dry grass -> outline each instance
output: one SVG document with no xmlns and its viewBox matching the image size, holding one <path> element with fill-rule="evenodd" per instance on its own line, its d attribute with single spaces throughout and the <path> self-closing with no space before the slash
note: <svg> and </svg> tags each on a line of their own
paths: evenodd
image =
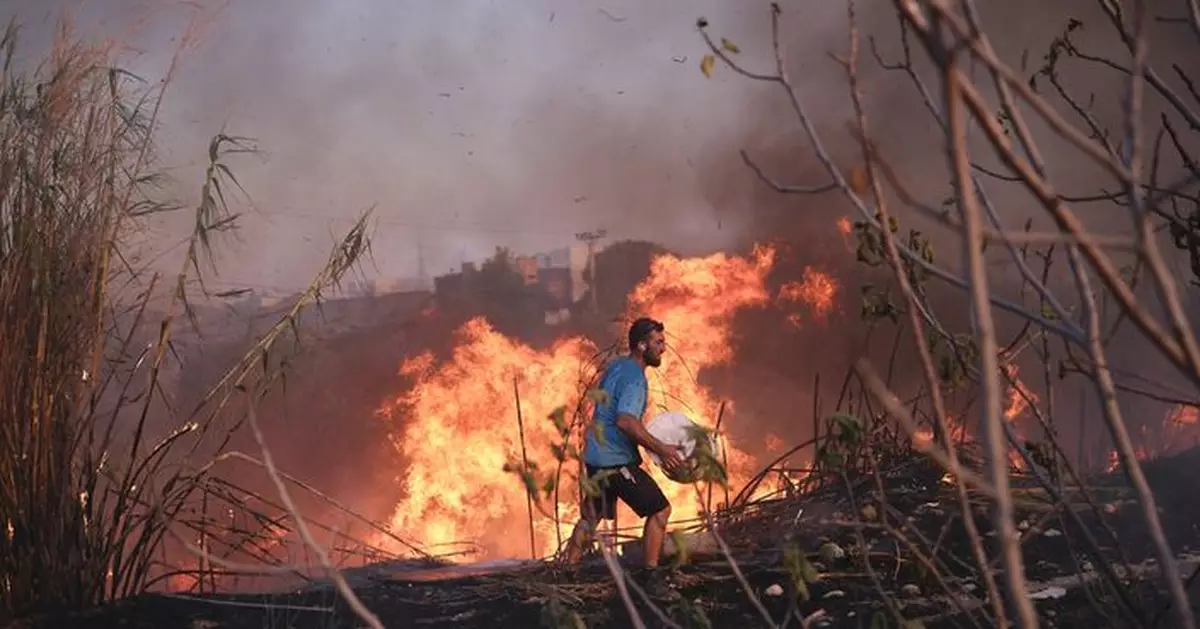
<svg viewBox="0 0 1200 629">
<path fill-rule="evenodd" d="M 140 592 L 153 582 L 167 535 L 220 537 L 205 513 L 229 493 L 216 491 L 209 475 L 238 423 L 235 411 L 255 402 L 245 391 L 265 392 L 280 376 L 267 357 L 278 339 L 293 331 L 300 311 L 323 297 L 368 249 L 365 214 L 336 247 L 321 274 L 282 319 L 221 380 L 198 409 L 173 409 L 162 388 L 177 319 L 196 321 L 188 298 L 202 289 L 201 263 L 212 256 L 213 236 L 236 221 L 226 204 L 226 194 L 237 185 L 226 159 L 253 148 L 243 139 L 222 135 L 213 138 L 185 258 L 169 287 L 165 317 L 148 322 L 148 305 L 158 292 L 159 276 L 130 264 L 127 244 L 149 215 L 177 207 L 157 200 L 152 138 L 163 87 L 155 91 L 114 67 L 110 49 L 74 42 L 65 29 L 45 63 L 32 71 L 16 69 L 17 28 L 10 24 L 0 39 L 0 299 L 0 323 L 0 619 L 63 608 L 82 608 Z"/>
</svg>

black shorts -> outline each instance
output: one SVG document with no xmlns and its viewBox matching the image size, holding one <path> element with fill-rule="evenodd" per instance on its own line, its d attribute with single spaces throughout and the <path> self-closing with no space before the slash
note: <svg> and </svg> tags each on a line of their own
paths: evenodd
<svg viewBox="0 0 1200 629">
<path fill-rule="evenodd" d="M 612 472 L 599 481 L 601 492 L 599 496 L 584 496 L 594 514 L 601 519 L 614 520 L 616 513 L 616 502 L 618 498 L 626 504 L 642 519 L 658 513 L 669 506 L 669 502 L 653 478 L 641 467 L 635 464 L 614 467 L 602 467 L 584 466 L 590 479 L 599 473 L 611 470 Z"/>
</svg>

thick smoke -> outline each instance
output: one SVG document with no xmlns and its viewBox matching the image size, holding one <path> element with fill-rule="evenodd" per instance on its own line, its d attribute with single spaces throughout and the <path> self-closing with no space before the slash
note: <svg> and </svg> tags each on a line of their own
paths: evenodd
<svg viewBox="0 0 1200 629">
<path fill-rule="evenodd" d="M 695 29 L 696 17 L 707 17 L 714 35 L 736 42 L 749 69 L 770 71 L 769 2 L 692 2 L 414 1 L 259 0 L 225 5 L 201 31 L 199 43 L 183 54 L 164 106 L 160 149 L 181 196 L 193 198 L 208 140 L 218 130 L 257 138 L 266 159 L 237 161 L 233 167 L 254 199 L 235 249 L 224 251 L 221 281 L 232 286 L 291 291 L 307 283 L 324 259 L 332 237 L 363 209 L 375 205 L 374 257 L 379 275 L 394 279 L 441 272 L 489 255 L 496 244 L 531 252 L 564 246 L 579 231 L 605 227 L 613 239 L 648 239 L 685 254 L 740 248 L 770 238 L 788 245 L 775 283 L 811 264 L 843 281 L 837 317 L 792 329 L 777 312 L 745 315 L 736 369 L 710 377 L 715 387 L 739 401 L 738 412 L 752 415 L 790 441 L 808 437 L 807 412 L 816 373 L 820 373 L 823 409 L 830 410 L 850 360 L 862 352 L 887 361 L 891 334 L 867 336 L 857 317 L 859 284 L 868 279 L 834 226 L 839 216 L 857 218 L 839 193 L 788 197 L 767 189 L 740 160 L 742 148 L 782 183 L 813 185 L 829 181 L 778 86 L 748 80 L 719 65 L 711 80 L 697 69 L 705 49 Z M 394 488 L 384 472 L 354 472 L 390 449 L 370 411 L 395 385 L 394 370 L 418 333 L 391 328 L 385 338 L 366 332 L 351 340 L 353 359 L 320 353 L 310 381 L 323 384 L 320 408 L 343 417 L 292 417 L 325 428 L 318 438 L 279 445 L 281 464 L 376 516 L 385 515 Z M 844 72 L 835 59 L 848 51 L 844 3 L 785 2 L 782 32 L 791 75 L 835 161 L 843 169 L 859 161 L 846 125 L 852 117 Z M 949 193 L 942 141 L 917 92 L 902 74 L 879 68 L 865 39 L 861 71 L 868 118 L 880 149 L 919 198 L 935 205 Z M 186 26 L 186 9 L 128 0 L 18 2 L 28 53 L 46 45 L 57 11 L 73 7 L 80 31 L 114 36 L 133 31 L 139 54 L 129 57 L 134 70 L 153 79 L 161 75 Z M 1087 22 L 1079 40 L 1118 56 L 1120 47 L 1090 1 L 993 0 L 979 3 L 998 54 L 1018 67 L 1026 51 L 1030 73 L 1071 16 Z M 1121 75 L 1084 68 L 1072 72 L 1068 83 L 1084 97 L 1095 92 L 1105 123 L 1119 123 Z M 1043 151 L 1063 189 L 1077 195 L 1097 192 L 1095 173 L 1076 152 L 1052 141 Z M 864 38 L 873 35 L 887 61 L 898 59 L 897 27 L 890 1 L 864 0 L 859 8 Z M 1007 226 L 1018 226 L 1031 216 L 1048 225 L 1027 194 L 1012 185 L 988 185 Z M 957 240 L 891 200 L 903 222 L 932 234 L 942 263 L 958 268 Z M 933 293 L 936 309 L 958 329 L 967 330 L 964 294 L 939 287 Z M 1123 210 L 1098 204 L 1079 211 L 1093 228 L 1125 229 Z M 1130 339 L 1122 364 L 1130 370 L 1166 371 Z M 157 248 L 166 249 L 186 232 L 188 216 L 156 225 Z M 1173 38 L 1187 35 L 1179 25 L 1157 24 L 1152 42 L 1159 55 L 1170 55 Z M 1002 289 L 1016 295 L 1012 265 L 996 265 Z M 916 369 L 902 368 L 899 385 L 916 384 Z M 907 338 L 897 361 L 913 366 Z M 921 67 L 935 99 L 937 78 Z M 167 254 L 164 268 L 176 272 L 179 261 Z M 1034 379 L 1041 366 L 1027 365 L 1023 377 Z M 1001 326 L 1011 333 L 1019 323 L 1006 317 Z M 327 373 L 350 374 L 342 383 Z"/>
<path fill-rule="evenodd" d="M 259 139 L 266 161 L 240 160 L 234 166 L 259 210 L 243 218 L 238 250 L 225 255 L 223 280 L 252 286 L 295 287 L 303 285 L 321 264 L 330 231 L 343 230 L 360 210 L 376 206 L 375 259 L 383 278 L 413 277 L 418 271 L 418 250 L 430 274 L 487 256 L 496 244 L 533 252 L 572 243 L 574 232 L 604 227 L 614 239 L 633 237 L 657 240 L 679 250 L 700 251 L 728 245 L 747 208 L 713 203 L 703 191 L 711 162 L 732 174 L 740 163 L 732 147 L 753 122 L 756 88 L 726 72 L 707 81 L 696 67 L 704 50 L 694 22 L 702 14 L 745 47 L 747 62 L 766 67 L 771 51 L 759 43 L 767 30 L 767 5 L 709 2 L 642 3 L 623 1 L 564 4 L 549 1 L 465 2 L 358 2 L 264 0 L 251 3 L 229 3 L 206 19 L 197 44 L 183 54 L 163 109 L 162 152 L 184 196 L 201 176 L 207 140 L 220 130 Z M 28 27 L 27 45 L 44 43 L 57 10 L 72 7 L 81 32 L 131 37 L 139 50 L 130 65 L 148 77 L 160 76 L 182 33 L 188 10 L 126 0 L 64 1 L 18 7 Z M 840 34 L 841 8 L 807 8 L 794 52 L 817 60 Z M 161 229 L 178 237 L 187 226 L 183 216 Z"/>
<path fill-rule="evenodd" d="M 890 359 L 891 331 L 868 338 L 857 321 L 857 285 L 870 278 L 842 249 L 832 221 L 838 216 L 861 218 L 838 191 L 812 196 L 778 194 L 759 182 L 746 166 L 723 159 L 743 148 L 780 183 L 810 186 L 829 182 L 783 92 L 776 86 L 761 87 L 743 79 L 752 95 L 746 124 L 735 145 L 707 161 L 704 191 L 715 207 L 725 208 L 748 242 L 772 237 L 789 243 L 791 276 L 808 263 L 831 271 L 845 282 L 841 302 L 843 317 L 825 326 L 815 322 L 799 333 L 748 314 L 736 369 L 743 377 L 724 377 L 733 397 L 755 416 L 755 432 L 767 425 L 799 440 L 812 430 L 796 416 L 807 417 L 813 379 L 820 373 L 826 410 L 836 398 L 850 360 L 863 353 L 874 357 L 882 370 Z M 889 2 L 867 3 L 859 9 L 864 38 L 860 74 L 871 137 L 913 194 L 932 207 L 951 194 L 942 138 L 918 91 L 903 73 L 882 69 L 867 44 L 872 37 L 886 63 L 900 60 L 899 29 Z M 1053 41 L 1074 17 L 1085 24 L 1072 38 L 1085 52 L 1127 63 L 1128 54 L 1095 2 L 1081 1 L 1061 3 L 979 2 L 983 21 L 1000 56 L 1027 77 L 1036 73 Z M 785 13 L 783 32 L 793 82 L 834 162 L 843 169 L 861 161 L 846 129 L 853 116 L 843 69 L 826 55 L 815 55 L 794 43 L 805 39 L 803 23 L 812 16 L 802 10 Z M 1119 143 L 1127 78 L 1113 69 L 1080 62 L 1064 62 L 1061 81 Z M 1054 137 L 1029 109 L 1025 109 L 1056 187 L 1065 195 L 1084 196 L 1115 190 L 1115 185 L 1075 149 Z M 1031 219 L 1034 231 L 1050 228 L 1050 218 L 1020 186 L 982 177 L 1005 228 L 1018 228 Z M 1112 344 L 1124 374 L 1153 373 L 1149 381 L 1178 379 L 1128 324 Z M 1061 347 L 1056 343 L 1049 367 L 1054 382 L 1056 418 L 1068 443 L 1076 443 L 1079 413 L 1098 423 L 1095 404 L 1081 408 L 1079 391 L 1058 381 Z M 1194 71 L 1196 63 L 1187 53 L 1191 33 L 1177 25 L 1158 23 L 1151 27 L 1151 61 L 1167 73 L 1172 62 Z M 906 229 L 919 228 L 933 239 L 939 262 L 952 270 L 961 268 L 958 237 L 892 199 L 891 207 Z M 1091 230 L 1114 235 L 1130 230 L 1129 212 L 1113 203 L 1077 203 L 1073 209 Z M 964 292 L 935 283 L 931 292 L 934 308 L 951 329 L 967 331 L 970 325 Z M 990 256 L 993 287 L 1014 302 L 1021 298 L 1015 264 L 994 245 Z M 914 390 L 920 380 L 909 338 L 900 343 L 896 384 L 900 390 Z M 1165 410 L 1162 404 L 1129 397 L 1129 421 L 1155 429 Z M 1018 360 L 1023 382 L 1044 401 L 1043 365 L 1027 348 Z M 1071 306 L 1077 301 L 1069 272 L 1061 256 L 1050 272 L 1049 285 Z M 923 60 L 925 55 L 914 37 L 913 56 L 936 107 L 942 106 L 937 77 Z M 1181 173 L 1179 160 L 1168 150 L 1163 152 L 1161 180 L 1173 180 Z M 849 49 L 845 29 L 821 42 L 830 52 L 844 57 Z M 1081 123 L 1043 78 L 1039 86 L 1069 121 Z M 1002 344 L 1021 328 L 1022 320 L 1000 313 Z M 1148 129 L 1153 132 L 1163 104 L 1153 96 L 1146 103 Z M 999 162 L 987 149 L 975 152 L 980 164 L 1002 173 Z M 1107 449 L 1098 424 L 1091 424 L 1087 447 Z M 845 28 L 844 7 L 830 9 L 829 23 Z M 1151 7 L 1157 15 L 1171 15 L 1177 7 L 1164 2 Z M 985 93 L 991 92 L 984 67 L 973 70 Z M 1032 256 L 1029 265 L 1040 275 L 1041 264 Z M 1155 292 L 1145 290 L 1146 303 L 1154 304 Z M 984 147 L 982 133 L 976 133 L 976 146 Z M 1179 264 L 1180 278 L 1190 274 Z"/>
</svg>

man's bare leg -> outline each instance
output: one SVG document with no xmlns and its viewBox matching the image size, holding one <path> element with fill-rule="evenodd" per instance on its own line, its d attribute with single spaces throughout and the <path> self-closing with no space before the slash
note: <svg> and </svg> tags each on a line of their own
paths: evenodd
<svg viewBox="0 0 1200 629">
<path fill-rule="evenodd" d="M 568 564 L 577 564 L 582 560 L 583 549 L 593 543 L 596 538 L 599 522 L 598 514 L 591 501 L 583 500 L 580 506 L 580 518 L 577 522 L 568 541 L 564 559 Z"/>
<path fill-rule="evenodd" d="M 665 540 L 665 533 L 671 512 L 671 508 L 669 505 L 662 510 L 646 519 L 643 534 L 643 544 L 644 564 L 646 568 L 652 569 L 658 566 Z"/>
<path fill-rule="evenodd" d="M 594 534 L 596 527 L 595 523 L 585 517 L 580 519 L 575 526 L 571 536 L 568 541 L 565 556 L 565 561 L 570 564 L 578 564 L 581 560 L 584 547 L 590 544 L 594 539 Z"/>
</svg>

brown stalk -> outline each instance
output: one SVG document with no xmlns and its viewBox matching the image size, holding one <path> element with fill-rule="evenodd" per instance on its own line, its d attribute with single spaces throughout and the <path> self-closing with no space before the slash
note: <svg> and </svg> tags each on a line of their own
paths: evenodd
<svg viewBox="0 0 1200 629">
<path fill-rule="evenodd" d="M 989 291 L 987 273 L 983 258 L 982 222 L 977 199 L 969 181 L 970 166 L 966 144 L 966 127 L 962 108 L 960 87 L 965 80 L 957 64 L 957 55 L 951 53 L 944 61 L 946 97 L 946 117 L 948 125 L 948 155 L 953 171 L 964 229 L 964 253 L 971 284 L 972 312 L 978 342 L 984 394 L 983 420 L 985 445 L 988 449 L 989 480 L 996 490 L 993 515 L 1001 546 L 1009 597 L 1013 601 L 1020 626 L 1037 628 L 1038 619 L 1025 586 L 1024 565 L 1016 530 L 1008 473 L 1007 444 L 1004 433 L 998 354 L 992 311 L 987 296 Z"/>
<path fill-rule="evenodd" d="M 293 499 L 284 480 L 278 471 L 257 421 L 257 414 L 252 404 L 248 410 L 249 425 L 262 455 L 262 459 L 269 476 L 286 508 L 295 523 L 299 534 L 305 545 L 315 553 L 321 566 L 334 584 L 336 590 L 347 603 L 355 614 L 372 629 L 384 629 L 384 626 L 377 616 L 367 608 L 355 594 L 339 570 L 333 566 L 327 550 L 316 541 Z"/>
<path fill-rule="evenodd" d="M 907 272 L 903 265 L 892 232 L 886 228 L 890 220 L 887 204 L 883 200 L 882 188 L 867 144 L 864 140 L 860 144 L 875 207 L 879 210 L 883 227 L 880 231 L 883 238 L 886 255 L 894 276 L 908 305 L 909 322 L 913 335 L 913 341 L 931 397 L 939 442 L 946 448 L 947 468 L 953 475 L 960 508 L 964 514 L 963 522 L 972 546 L 972 555 L 992 601 L 992 610 L 997 624 L 1004 625 L 1006 617 L 993 576 L 988 568 L 981 538 L 973 520 L 963 476 L 957 471 L 960 467 L 954 442 L 950 437 L 944 401 L 939 381 L 925 337 L 924 323 L 917 314 L 917 300 Z M 848 0 L 851 35 L 851 52 L 848 72 L 857 121 L 857 131 L 863 140 L 869 137 L 865 114 L 863 110 L 857 76 L 858 42 L 854 0 Z M 998 483 L 993 472 L 990 484 L 999 499 L 1007 496 L 1006 475 L 1004 484 Z M 990 304 L 985 301 L 983 307 L 990 310 Z"/>
<path fill-rule="evenodd" d="M 519 390 L 518 377 L 514 375 L 513 384 L 519 438 L 521 447 L 522 465 L 521 471 L 523 481 L 525 476 L 531 473 L 526 448 L 520 395 Z M 527 513 L 531 559 L 537 558 L 534 528 L 534 519 L 533 496 L 532 491 L 526 491 L 527 503 Z"/>
<path fill-rule="evenodd" d="M 1158 507 L 1137 458 L 1132 441 L 1122 418 L 1106 356 L 1100 341 L 1100 322 L 1090 281 L 1075 248 L 1069 247 L 1068 252 L 1083 301 L 1090 342 L 1089 352 L 1095 365 L 1095 382 L 1100 392 L 1104 420 L 1113 437 L 1122 467 L 1137 494 L 1159 562 L 1163 579 L 1172 598 L 1174 610 L 1183 627 L 1195 627 L 1194 618 L 1176 566 L 1175 558 L 1166 539 L 1158 514 Z"/>
<path fill-rule="evenodd" d="M 175 523 L 199 534 L 206 557 L 223 540 L 206 516 L 194 516 L 196 491 L 203 512 L 210 496 L 203 473 L 177 463 L 178 449 L 188 442 L 197 453 L 206 434 L 216 438 L 218 452 L 231 431 L 221 434 L 216 421 L 231 393 L 201 421 L 172 417 L 175 428 L 159 439 L 147 427 L 174 412 L 161 383 L 162 368 L 173 354 L 171 315 L 160 323 L 156 342 L 145 348 L 144 316 L 154 295 L 155 276 L 131 264 L 122 240 L 140 226 L 137 218 L 173 207 L 146 197 L 146 185 L 154 180 L 152 134 L 163 92 L 137 99 L 118 70 L 108 71 L 110 49 L 74 43 L 63 29 L 44 75 L 19 75 L 10 64 L 15 46 L 14 25 L 0 41 L 5 65 L 0 81 L 0 300 L 8 306 L 0 321 L 0 522 L 13 525 L 15 542 L 0 534 L 0 617 L 28 613 L 50 606 L 85 607 L 110 599 L 140 593 L 155 582 L 164 540 Z M 211 234 L 231 226 L 234 218 L 225 208 L 223 186 L 237 183 L 222 159 L 231 137 L 215 138 L 188 252 L 190 267 L 178 275 L 169 309 L 180 305 L 188 316 L 187 290 L 192 278 L 200 283 L 198 257 L 207 250 Z M 366 248 L 361 220 L 338 248 L 292 315 L 328 291 Z M 279 378 L 270 368 L 252 369 L 294 319 L 262 342 L 226 383 L 270 385 Z M 135 296 L 112 288 L 139 285 L 146 288 Z M 178 50 L 163 84 L 170 83 Z M 145 381 L 144 390 L 135 390 L 134 381 Z M 133 418 L 132 432 L 121 424 Z M 194 41 L 190 29 L 184 44 Z"/>
<path fill-rule="evenodd" d="M 1200 381 L 1200 376 L 1190 358 L 1175 340 L 1168 337 L 1139 305 L 1125 283 L 1118 277 L 1110 262 L 1085 235 L 1083 227 L 1051 190 L 1048 183 L 1039 177 L 1026 162 L 1013 154 L 1010 144 L 990 118 L 979 94 L 965 83 L 962 87 L 962 95 L 1006 163 L 1020 174 L 1021 178 L 1051 212 L 1062 228 L 1079 237 L 1079 247 L 1069 247 L 1068 251 L 1080 250 L 1117 296 L 1123 308 L 1154 343 L 1183 371 L 1195 381 Z M 1133 452 L 1114 398 L 1105 393 L 1105 414 L 1110 430 L 1122 451 L 1123 461 L 1139 497 L 1156 549 L 1160 563 L 1166 571 L 1174 562 L 1174 558 L 1165 540 L 1154 504 L 1154 500 L 1135 457 L 1124 458 Z M 1163 573 L 1173 598 L 1181 596 L 1182 590 L 1177 573 Z M 1111 378 L 1106 369 L 1097 368 L 1098 384 L 1103 390 L 1112 388 Z M 1092 316 L 1098 326 L 1094 297 L 1084 295 L 1085 304 L 1093 310 Z M 1091 354 L 1101 350 L 1098 337 L 1089 341 Z M 1190 611 L 1177 606 L 1176 613 L 1190 618 Z M 1081 293 L 1088 293 L 1083 283 L 1080 278 Z"/>
</svg>

